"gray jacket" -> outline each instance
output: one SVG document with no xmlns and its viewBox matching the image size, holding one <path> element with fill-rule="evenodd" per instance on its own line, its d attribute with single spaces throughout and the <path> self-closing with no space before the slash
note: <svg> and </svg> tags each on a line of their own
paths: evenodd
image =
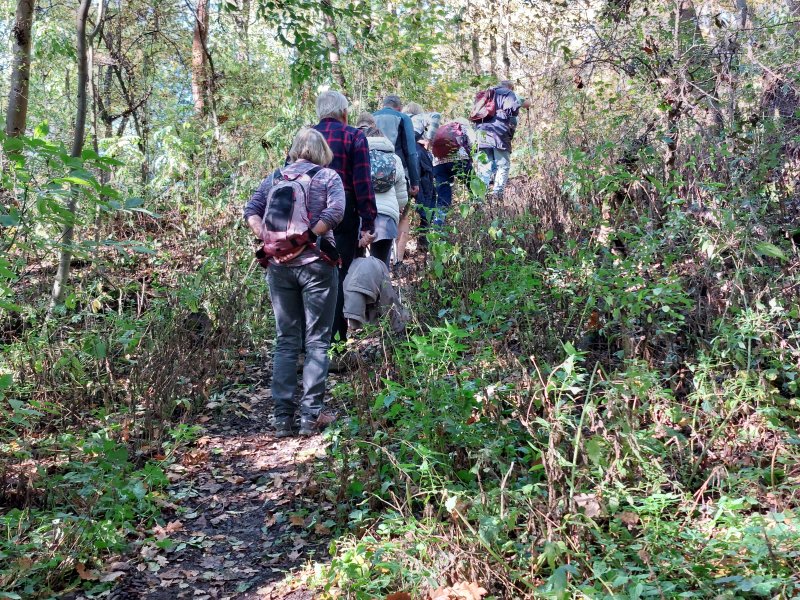
<svg viewBox="0 0 800 600">
<path fill-rule="evenodd" d="M 388 312 L 392 329 L 396 333 L 402 332 L 410 318 L 408 311 L 402 307 L 400 300 L 390 281 L 388 269 L 384 262 L 374 257 L 355 258 L 343 283 L 344 297 L 344 305 L 343 314 L 345 318 L 362 323 L 375 322 Z"/>
<path fill-rule="evenodd" d="M 436 112 L 428 112 L 426 113 L 421 113 L 411 116 L 412 123 L 414 127 L 414 132 L 417 139 L 432 140 L 441 122 L 441 114 Z"/>
</svg>

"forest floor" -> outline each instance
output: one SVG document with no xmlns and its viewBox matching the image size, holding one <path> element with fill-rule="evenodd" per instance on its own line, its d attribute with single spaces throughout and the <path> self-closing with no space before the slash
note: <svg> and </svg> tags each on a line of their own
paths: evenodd
<svg viewBox="0 0 800 600">
<path fill-rule="evenodd" d="M 119 577 L 111 598 L 146 598 L 154 600 L 177 598 L 209 599 L 286 598 L 297 600 L 314 597 L 311 592 L 293 584 L 290 574 L 311 559 L 320 560 L 326 557 L 330 531 L 319 519 L 326 520 L 325 511 L 333 511 L 333 506 L 310 501 L 317 495 L 313 478 L 313 463 L 325 455 L 323 437 L 276 439 L 270 421 L 272 406 L 269 379 L 271 365 L 263 363 L 249 367 L 243 382 L 209 405 L 204 434 L 189 447 L 182 450 L 167 472 L 171 482 L 164 503 L 164 527 L 157 526 L 151 533 L 157 541 L 140 547 L 137 555 L 126 562 L 111 563 L 104 575 L 105 579 Z M 307 516 L 312 510 L 318 516 L 316 524 Z"/>
</svg>

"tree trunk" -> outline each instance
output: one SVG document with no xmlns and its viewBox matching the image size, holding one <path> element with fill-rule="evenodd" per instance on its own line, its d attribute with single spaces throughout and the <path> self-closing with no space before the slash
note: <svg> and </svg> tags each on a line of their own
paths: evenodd
<svg viewBox="0 0 800 600">
<path fill-rule="evenodd" d="M 740 29 L 745 29 L 746 27 L 749 13 L 749 9 L 746 0 L 736 0 L 735 4 L 739 13 L 739 22 L 738 24 Z"/>
<path fill-rule="evenodd" d="M 789 20 L 791 23 L 789 27 L 789 32 L 793 39 L 796 39 L 800 34 L 800 16 L 800 0 L 786 0 L 788 11 L 789 9 Z"/>
<path fill-rule="evenodd" d="M 473 69 L 476 75 L 481 75 L 480 52 L 480 47 L 479 36 L 477 28 L 474 25 L 471 31 L 471 43 L 472 61 Z"/>
<path fill-rule="evenodd" d="M 511 79 L 511 64 L 509 52 L 509 38 L 508 7 L 507 2 L 504 0 L 500 3 L 500 25 L 502 33 L 502 41 L 501 45 L 503 69 L 503 76 L 507 79 Z"/>
<path fill-rule="evenodd" d="M 87 106 L 87 94 L 88 70 L 86 24 L 92 0 L 81 0 L 76 17 L 78 67 L 76 120 L 71 153 L 71 157 L 80 157 L 84 146 Z M 74 222 L 78 193 L 74 188 L 66 207 L 70 217 L 64 229 L 61 241 L 62 247 L 59 263 L 53 286 L 51 301 L 51 308 L 61 302 L 68 277 L 72 255 L 71 247 L 74 236 Z"/>
<path fill-rule="evenodd" d="M 340 47 L 339 40 L 337 35 L 335 22 L 332 16 L 326 12 L 324 16 L 326 27 L 326 38 L 329 45 L 329 58 L 331 65 L 331 69 L 333 77 L 343 94 L 348 95 L 347 86 L 340 60 Z"/>
<path fill-rule="evenodd" d="M 493 21 L 489 31 L 490 46 L 489 51 L 489 73 L 493 79 L 497 79 L 496 68 L 495 66 L 497 62 L 497 28 Z M 494 14 L 491 19 L 494 20 Z"/>
<path fill-rule="evenodd" d="M 206 99 L 208 88 L 207 57 L 206 46 L 209 22 L 208 0 L 197 0 L 196 7 L 192 51 L 192 91 L 195 115 L 203 115 L 207 112 Z"/>
<path fill-rule="evenodd" d="M 249 23 L 251 8 L 251 0 L 242 0 L 239 12 L 236 14 L 235 19 L 240 38 L 240 53 L 241 57 L 245 62 L 249 63 L 250 59 L 249 36 Z"/>
<path fill-rule="evenodd" d="M 35 0 L 18 0 L 17 4 L 15 24 L 12 30 L 13 62 L 6 120 L 6 135 L 15 137 L 25 133 L 27 117 L 31 54 L 31 33 Z"/>
</svg>

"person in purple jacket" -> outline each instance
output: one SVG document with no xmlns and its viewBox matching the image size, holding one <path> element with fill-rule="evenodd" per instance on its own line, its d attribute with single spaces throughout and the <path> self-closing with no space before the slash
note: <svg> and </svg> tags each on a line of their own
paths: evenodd
<svg viewBox="0 0 800 600">
<path fill-rule="evenodd" d="M 477 161 L 478 175 L 487 187 L 494 180 L 492 194 L 498 198 L 502 198 L 503 192 L 508 179 L 510 170 L 511 144 L 517 125 L 520 108 L 530 108 L 530 101 L 520 99 L 515 95 L 513 83 L 507 80 L 502 80 L 495 89 L 495 97 L 496 115 L 476 125 L 479 151 L 485 153 L 487 162 Z"/>
<path fill-rule="evenodd" d="M 280 438 L 292 435 L 296 414 L 299 408 L 300 424 L 299 435 L 312 436 L 336 419 L 334 414 L 323 410 L 323 400 L 329 367 L 329 352 L 339 284 L 337 267 L 320 255 L 323 250 L 330 259 L 337 256 L 333 232 L 344 216 L 346 203 L 344 186 L 338 174 L 330 168 L 318 168 L 330 164 L 333 154 L 323 136 L 314 129 L 304 128 L 296 136 L 289 153 L 289 164 L 266 178 L 253 194 L 244 209 L 244 218 L 252 231 L 260 240 L 266 240 L 264 221 L 269 193 L 277 181 L 302 178 L 306 183 L 310 230 L 302 234 L 310 241 L 289 254 L 270 256 L 266 277 L 276 325 L 276 342 L 273 363 L 272 390 L 276 436 Z M 306 350 L 302 373 L 302 394 L 299 405 L 294 398 L 297 382 L 297 360 L 303 346 Z"/>
</svg>

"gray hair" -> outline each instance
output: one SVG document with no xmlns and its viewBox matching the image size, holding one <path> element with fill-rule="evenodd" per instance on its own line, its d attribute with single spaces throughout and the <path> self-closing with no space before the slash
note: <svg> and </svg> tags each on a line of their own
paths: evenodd
<svg viewBox="0 0 800 600">
<path fill-rule="evenodd" d="M 372 114 L 365 111 L 360 114 L 356 123 L 356 128 L 361 129 L 367 137 L 384 137 L 377 124 Z"/>
<path fill-rule="evenodd" d="M 347 98 L 339 92 L 331 90 L 321 93 L 316 100 L 316 112 L 319 119 L 328 118 L 343 119 L 349 105 Z"/>
<path fill-rule="evenodd" d="M 513 91 L 514 87 L 514 83 L 510 80 L 500 80 L 498 86 L 499 87 L 508 89 Z"/>
<path fill-rule="evenodd" d="M 420 114 L 424 112 L 422 106 L 415 102 L 410 102 L 404 107 L 403 112 L 408 115 L 412 116 Z"/>
<path fill-rule="evenodd" d="M 302 159 L 321 166 L 325 166 L 329 165 L 333 158 L 333 154 L 323 135 L 313 128 L 303 127 L 298 133 L 294 139 L 289 154 L 290 161 L 293 162 Z"/>
<path fill-rule="evenodd" d="M 383 102 L 383 106 L 388 107 L 395 109 L 399 111 L 402 109 L 402 101 L 400 97 L 396 95 L 392 94 L 393 95 L 388 95 L 384 98 Z"/>
</svg>

